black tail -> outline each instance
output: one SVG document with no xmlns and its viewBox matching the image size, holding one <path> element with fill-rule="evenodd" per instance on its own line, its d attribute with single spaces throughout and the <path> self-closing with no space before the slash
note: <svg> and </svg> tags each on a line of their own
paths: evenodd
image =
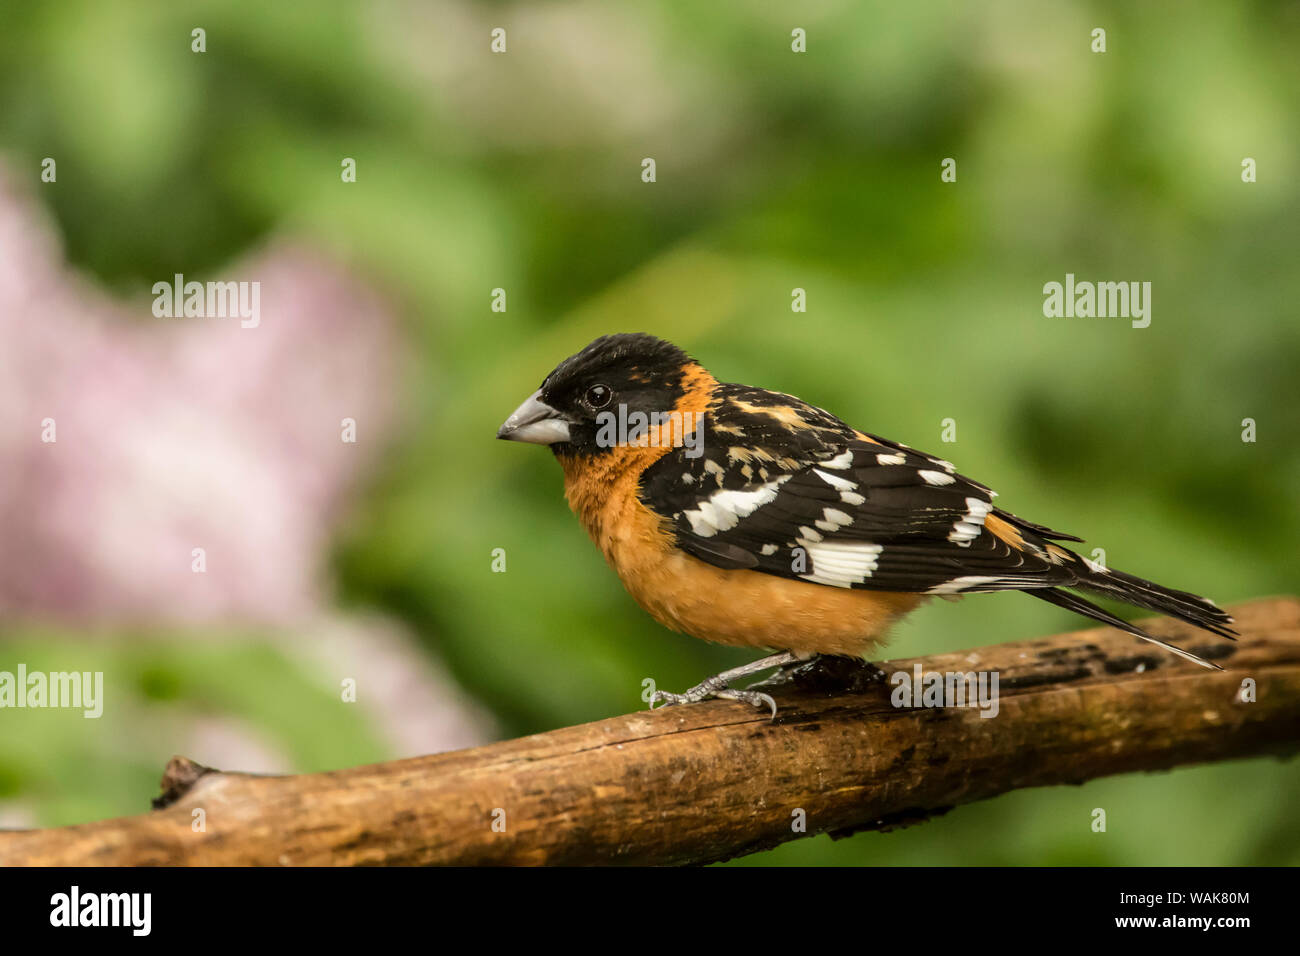
<svg viewBox="0 0 1300 956">
<path fill-rule="evenodd" d="M 1136 606 L 1166 614 L 1229 639 L 1234 639 L 1239 635 L 1231 626 L 1233 618 L 1209 600 L 1190 593 L 1165 587 L 1123 572 L 1107 570 L 1092 575 L 1081 587 L 1103 596 L 1110 597 Z"/>
<path fill-rule="evenodd" d="M 1073 586 L 1136 606 L 1166 614 L 1226 638 L 1235 639 L 1238 633 L 1230 627 L 1234 619 L 1210 601 L 1190 593 L 1168 588 L 1122 572 L 1110 570 L 1095 570 L 1090 566 L 1089 573 Z M 1218 665 L 1148 634 L 1142 630 L 1076 595 L 1057 588 L 1028 590 L 1040 599 L 1102 622 L 1156 644 L 1184 658 L 1213 669 L 1222 669 Z"/>
</svg>

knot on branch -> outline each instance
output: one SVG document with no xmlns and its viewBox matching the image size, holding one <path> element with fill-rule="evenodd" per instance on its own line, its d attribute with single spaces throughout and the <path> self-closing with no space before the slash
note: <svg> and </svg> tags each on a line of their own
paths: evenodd
<svg viewBox="0 0 1300 956">
<path fill-rule="evenodd" d="M 171 758 L 164 771 L 160 783 L 163 792 L 151 801 L 153 809 L 163 809 L 175 803 L 204 775 L 216 771 L 184 756 L 176 755 Z"/>
</svg>

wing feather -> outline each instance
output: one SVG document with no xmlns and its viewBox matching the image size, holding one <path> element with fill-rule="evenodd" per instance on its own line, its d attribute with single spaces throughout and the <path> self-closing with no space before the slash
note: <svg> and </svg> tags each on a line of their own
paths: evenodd
<svg viewBox="0 0 1300 956">
<path fill-rule="evenodd" d="M 1078 540 L 1021 520 L 993 506 L 994 491 L 958 473 L 949 462 L 884 439 L 856 431 L 828 413 L 791 396 L 738 385 L 723 385 L 704 419 L 703 454 L 692 459 L 688 448 L 675 449 L 646 470 L 641 483 L 641 501 L 672 522 L 680 548 L 719 567 L 741 568 L 833 586 L 895 591 L 942 593 L 1067 586 L 1075 582 L 1075 555 L 1048 543 L 1047 537 Z M 998 536 L 984 524 L 991 513 L 1000 516 L 1010 533 Z"/>
</svg>

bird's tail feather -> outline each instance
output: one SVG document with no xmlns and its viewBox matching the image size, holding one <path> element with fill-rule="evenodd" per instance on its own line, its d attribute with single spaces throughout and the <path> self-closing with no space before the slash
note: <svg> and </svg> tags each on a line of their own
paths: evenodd
<svg viewBox="0 0 1300 956">
<path fill-rule="evenodd" d="M 1058 588 L 1045 588 L 1025 591 L 1047 602 L 1104 623 L 1155 644 L 1178 656 L 1210 669 L 1223 670 L 1220 666 L 1183 649 L 1151 635 L 1141 629 L 1077 595 Z M 1164 608 L 1144 604 L 1140 606 L 1167 613 L 1203 627 L 1183 614 Z M 1214 633 L 1224 633 L 1221 629 Z M 1234 636 L 1230 633 L 1223 636 Z"/>
<path fill-rule="evenodd" d="M 1095 572 L 1079 582 L 1078 586 L 1093 593 L 1146 609 L 1166 614 L 1229 639 L 1235 639 L 1238 635 L 1232 627 L 1233 618 L 1209 600 L 1191 593 L 1165 587 L 1126 573 L 1107 569 Z"/>
</svg>

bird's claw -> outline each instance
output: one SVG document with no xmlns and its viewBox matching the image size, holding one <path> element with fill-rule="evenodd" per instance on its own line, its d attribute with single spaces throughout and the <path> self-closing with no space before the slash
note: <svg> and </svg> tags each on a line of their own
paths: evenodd
<svg viewBox="0 0 1300 956">
<path fill-rule="evenodd" d="M 669 706 L 693 702 L 684 694 L 678 694 L 662 691 L 655 691 L 652 695 L 649 702 L 649 709 L 654 710 L 656 705 Z"/>
<path fill-rule="evenodd" d="M 650 709 L 654 710 L 657 704 L 668 706 L 699 702 L 713 698 L 734 700 L 749 704 L 757 708 L 770 707 L 772 719 L 777 715 L 777 705 L 770 695 L 755 691 L 734 689 L 711 681 L 706 681 L 684 693 L 679 694 L 663 691 L 655 691 L 650 698 Z"/>
<path fill-rule="evenodd" d="M 730 699 L 748 703 L 756 708 L 770 707 L 772 720 L 777 716 L 777 706 L 774 699 L 769 694 L 748 690 L 738 690 L 727 688 L 718 692 L 715 696 L 721 698 Z"/>
</svg>

